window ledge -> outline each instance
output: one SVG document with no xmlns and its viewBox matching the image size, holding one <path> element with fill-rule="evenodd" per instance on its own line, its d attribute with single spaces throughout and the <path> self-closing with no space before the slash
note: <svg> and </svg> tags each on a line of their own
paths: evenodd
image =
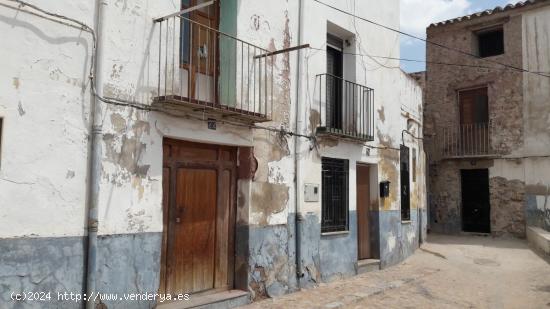
<svg viewBox="0 0 550 309">
<path fill-rule="evenodd" d="M 336 232 L 327 232 L 321 233 L 321 236 L 332 236 L 343 235 L 347 235 L 351 232 L 347 231 L 338 231 Z"/>
<path fill-rule="evenodd" d="M 401 224 L 412 224 L 412 220 L 403 220 L 402 219 Z"/>
</svg>

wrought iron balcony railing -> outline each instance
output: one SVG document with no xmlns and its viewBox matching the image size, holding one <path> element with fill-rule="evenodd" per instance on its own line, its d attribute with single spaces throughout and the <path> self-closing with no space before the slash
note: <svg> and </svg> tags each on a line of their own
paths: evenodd
<svg viewBox="0 0 550 309">
<path fill-rule="evenodd" d="M 274 58 L 269 51 L 181 15 L 177 15 L 158 21 L 160 34 L 158 50 L 159 54 L 158 89 L 158 95 L 154 100 L 153 104 L 175 108 L 183 107 L 195 112 L 199 111 L 252 123 L 267 121 L 271 118 L 273 105 L 273 70 Z"/>
<path fill-rule="evenodd" d="M 320 123 L 317 129 L 317 133 L 333 135 L 348 138 L 367 141 L 374 141 L 374 90 L 365 86 L 344 79 L 330 74 L 317 74 Z"/>
<path fill-rule="evenodd" d="M 438 142 L 442 158 L 482 157 L 495 155 L 491 146 L 491 126 L 487 123 L 474 123 L 472 124 L 463 124 L 450 127 L 440 128 L 438 136 L 439 134 Z"/>
</svg>

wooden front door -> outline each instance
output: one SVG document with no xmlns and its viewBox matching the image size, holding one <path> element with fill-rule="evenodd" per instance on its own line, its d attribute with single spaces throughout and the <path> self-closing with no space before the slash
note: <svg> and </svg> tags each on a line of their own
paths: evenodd
<svg viewBox="0 0 550 309">
<path fill-rule="evenodd" d="M 170 140 L 166 139 L 164 143 L 164 178 L 163 182 L 164 196 L 164 232 L 161 274 L 161 292 L 174 294 L 179 293 L 195 293 L 215 289 L 228 289 L 233 287 L 233 250 L 236 162 L 236 148 Z"/>
<path fill-rule="evenodd" d="M 369 203 L 370 205 L 369 167 L 365 165 L 357 165 L 356 177 L 357 203 L 358 245 L 358 260 L 372 258 L 370 242 L 370 210 Z"/>
</svg>

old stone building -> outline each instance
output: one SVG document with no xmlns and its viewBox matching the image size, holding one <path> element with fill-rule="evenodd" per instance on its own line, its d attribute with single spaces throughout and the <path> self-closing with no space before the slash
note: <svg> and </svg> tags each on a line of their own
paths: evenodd
<svg viewBox="0 0 550 309">
<path fill-rule="evenodd" d="M 59 293 L 102 293 L 87 304 L 89 308 L 102 303 L 101 308 L 150 308 L 162 302 L 160 296 L 188 293 L 195 302 L 217 302 L 230 306 L 288 293 L 324 282 L 396 264 L 412 254 L 420 243 L 426 228 L 425 153 L 418 137 L 423 135 L 422 92 L 417 83 L 398 68 L 398 61 L 390 60 L 384 66 L 363 54 L 399 56 L 398 35 L 351 17 L 346 11 L 399 28 L 399 1 L 326 1 L 340 10 L 312 0 L 281 1 L 235 0 L 38 1 L 0 0 L 0 31 L 3 43 L 0 78 L 0 308 L 82 308 L 83 302 L 56 298 Z M 25 292 L 52 292 L 48 302 L 16 301 L 12 296 Z"/>
<path fill-rule="evenodd" d="M 437 44 L 427 44 L 426 98 L 424 119 L 425 123 L 424 137 L 430 164 L 429 171 L 429 204 L 430 230 L 448 233 L 475 232 L 526 237 L 526 226 L 549 229 L 550 221 L 547 202 L 550 182 L 550 121 L 548 117 L 550 110 L 550 0 L 522 2 L 434 24 L 427 28 L 427 40 Z"/>
</svg>

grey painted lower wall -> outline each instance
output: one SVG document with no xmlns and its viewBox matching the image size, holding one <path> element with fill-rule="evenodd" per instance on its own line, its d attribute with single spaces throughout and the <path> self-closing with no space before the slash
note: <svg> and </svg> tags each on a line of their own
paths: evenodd
<svg viewBox="0 0 550 309">
<path fill-rule="evenodd" d="M 533 226 L 541 228 L 547 231 L 550 231 L 550 196 L 539 195 L 531 194 L 525 194 L 525 210 L 526 222 L 527 226 Z"/>
<path fill-rule="evenodd" d="M 293 241 L 288 241 L 293 237 L 294 229 L 293 224 L 285 225 L 261 226 L 251 226 L 246 229 L 242 229 L 242 231 L 248 230 L 248 236 L 238 232 L 237 241 L 243 243 L 248 240 L 248 285 L 253 294 L 251 298 L 256 299 L 279 296 L 296 290 L 295 251 Z M 244 255 L 243 252 L 237 255 Z"/>
<path fill-rule="evenodd" d="M 337 235 L 321 235 L 319 247 L 320 257 L 320 268 L 321 278 L 323 282 L 349 277 L 357 274 L 357 252 L 358 247 L 357 232 L 357 219 L 355 211 L 349 211 L 349 226 L 348 233 Z"/>
<path fill-rule="evenodd" d="M 413 254 L 418 247 L 419 242 L 418 209 L 411 209 L 411 218 L 409 222 L 401 222 L 401 210 L 383 211 L 379 211 L 380 245 L 380 262 L 382 268 L 397 264 L 404 260 L 408 257 Z M 425 211 L 422 210 L 421 217 L 426 218 Z"/>
<path fill-rule="evenodd" d="M 86 237 L 58 237 L 56 238 L 28 238 L 0 239 L 0 308 L 83 308 L 83 303 L 59 298 L 58 293 L 72 293 L 83 295 L 85 291 L 86 249 Z M 98 280 L 97 284 L 98 292 L 109 294 L 117 293 L 120 299 L 124 293 L 156 293 L 158 289 L 160 268 L 161 233 L 144 233 L 138 234 L 100 236 L 98 240 Z M 152 301 L 119 300 L 102 302 L 109 308 L 151 308 L 156 304 Z M 11 301 L 11 293 L 29 292 L 50 292 L 50 300 L 38 301 Z"/>
<path fill-rule="evenodd" d="M 56 292 L 83 293 L 85 284 L 85 237 L 63 237 L 59 238 L 34 238 L 0 239 L 0 308 L 81 308 L 82 303 L 58 301 Z M 295 291 L 297 286 L 295 264 L 295 215 L 290 214 L 287 224 L 271 226 L 238 226 L 236 241 L 236 287 L 251 290 L 256 298 L 277 296 Z M 126 293 L 157 293 L 159 283 L 162 233 L 140 233 L 142 234 L 103 235 L 98 238 L 98 292 L 122 295 Z M 337 235 L 322 235 L 319 216 L 308 212 L 301 221 L 301 260 L 304 273 L 301 283 L 304 288 L 315 286 L 321 282 L 352 276 L 357 273 L 357 220 L 355 210 L 349 213 L 349 232 Z M 372 243 L 379 244 L 381 266 L 386 267 L 400 262 L 413 253 L 418 246 L 418 214 L 414 209 L 411 213 L 411 223 L 401 223 L 399 211 L 372 212 L 372 221 L 379 231 L 379 237 Z M 33 292 L 50 291 L 55 294 L 51 302 L 11 302 L 10 297 L 11 292 Z M 103 301 L 107 308 L 153 308 L 156 302 L 152 300 L 125 300 L 120 298 Z M 423 210 L 420 217 L 425 220 L 427 214 Z"/>
<path fill-rule="evenodd" d="M 253 298 L 272 297 L 291 292 L 296 289 L 294 231 L 294 214 L 290 214 L 287 225 L 240 227 L 237 233 L 237 255 L 238 259 L 246 260 L 248 288 L 253 292 Z M 320 283 L 352 276 L 357 274 L 357 219 L 355 211 L 350 211 L 349 216 L 349 232 L 335 235 L 322 235 L 319 217 L 313 213 L 308 213 L 303 216 L 301 223 L 301 260 L 303 271 L 303 276 L 300 283 L 302 288 L 314 287 Z M 375 211 L 371 213 L 372 235 L 380 235 L 373 242 L 373 251 L 379 251 L 382 268 L 399 263 L 414 253 L 419 245 L 419 234 L 426 238 L 427 213 L 425 209 L 411 209 L 411 222 L 401 222 L 401 211 Z M 248 239 L 247 245 L 242 244 Z"/>
<path fill-rule="evenodd" d="M 97 263 L 99 271 L 97 286 L 99 292 L 111 294 L 116 293 L 120 296 L 126 293 L 133 293 L 137 294 L 150 293 L 157 293 L 159 285 L 162 237 L 162 233 L 142 233 L 138 234 L 104 235 L 99 237 L 98 242 L 98 248 Z M 104 301 L 108 309 L 125 308 L 151 308 L 155 305 L 155 301 L 139 300 L 126 300 L 123 299 Z"/>
<path fill-rule="evenodd" d="M 0 239 L 0 308 L 46 308 L 81 308 L 82 304 L 71 301 L 58 300 L 58 293 L 72 292 L 82 294 L 85 280 L 85 258 L 84 253 L 85 237 L 58 237 L 56 238 L 22 238 Z M 33 292 L 51 292 L 49 301 L 11 301 L 11 293 Z"/>
</svg>

